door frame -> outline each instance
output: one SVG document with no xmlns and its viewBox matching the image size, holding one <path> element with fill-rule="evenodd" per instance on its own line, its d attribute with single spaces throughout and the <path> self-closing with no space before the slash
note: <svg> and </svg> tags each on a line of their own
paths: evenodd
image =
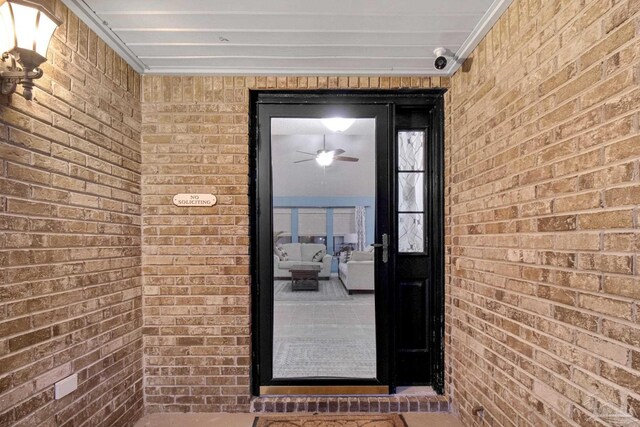
<svg viewBox="0 0 640 427">
<path fill-rule="evenodd" d="M 271 131 L 270 118 L 311 118 L 334 117 L 375 118 L 376 137 L 374 147 L 377 159 L 389 159 L 388 148 L 389 110 L 387 105 L 379 104 L 348 104 L 333 101 L 334 103 L 315 104 L 263 103 L 258 104 L 258 119 L 263 121 L 258 130 L 259 137 L 257 151 L 258 170 L 257 191 L 257 219 L 256 226 L 259 237 L 263 241 L 272 239 L 272 192 Z M 388 329 L 390 313 L 384 302 L 390 299 L 390 281 L 388 264 L 380 264 L 381 254 L 376 252 L 375 272 L 376 276 L 375 299 L 376 329 L 376 378 L 273 378 L 273 312 L 259 309 L 257 331 L 259 338 L 259 347 L 256 353 L 259 359 L 258 373 L 262 390 L 279 390 L 274 387 L 295 387 L 299 391 L 303 387 L 335 387 L 358 386 L 358 391 L 370 388 L 370 393 L 387 393 L 389 386 L 389 333 Z M 273 248 L 264 244 L 254 252 L 257 262 L 257 287 L 259 307 L 273 308 Z M 386 186 L 376 186 L 376 226 L 375 235 L 390 234 L 392 226 L 388 203 L 390 189 Z M 384 167 L 386 162 L 377 162 L 374 179 L 378 182 L 390 182 L 390 167 Z"/>
<path fill-rule="evenodd" d="M 260 229 L 258 220 L 261 207 L 271 208 L 271 193 L 268 200 L 258 191 L 260 183 L 266 180 L 271 184 L 270 167 L 265 167 L 265 149 L 271 145 L 260 144 L 259 110 L 266 105 L 351 105 L 388 106 L 388 148 L 395 142 L 394 110 L 396 106 L 430 106 L 430 125 L 429 137 L 434 145 L 433 156 L 434 179 L 431 183 L 435 200 L 431 224 L 429 246 L 434 256 L 432 267 L 435 280 L 432 284 L 429 317 L 432 334 L 430 346 L 434 351 L 431 358 L 432 386 L 439 394 L 443 393 L 444 367 L 444 196 L 444 94 L 447 89 L 401 89 L 393 90 L 250 90 L 249 123 L 249 179 L 250 229 L 251 313 L 252 350 L 251 355 L 251 386 L 253 395 L 260 395 L 261 373 L 261 348 L 272 347 L 259 332 L 266 315 L 273 318 L 273 314 L 260 309 L 262 304 L 272 300 L 260 294 L 259 282 L 267 280 L 267 275 L 272 274 L 272 253 L 267 258 L 265 249 L 260 257 L 259 238 L 272 240 L 271 230 Z M 376 316 L 384 314 L 378 313 L 379 304 L 386 302 L 388 306 L 388 316 L 382 330 L 378 331 L 380 323 L 377 318 L 376 336 L 384 332 L 384 366 L 378 366 L 378 380 L 360 379 L 337 379 L 312 381 L 312 387 L 331 386 L 352 387 L 356 390 L 367 390 L 366 386 L 388 386 L 388 393 L 395 393 L 395 347 L 394 324 L 396 305 L 394 291 L 389 291 L 394 284 L 394 257 L 390 258 L 387 268 L 389 272 L 389 285 L 380 296 L 376 290 Z M 309 384 L 309 380 L 288 379 L 272 381 L 271 385 L 280 386 L 300 390 Z M 396 201 L 395 163 L 390 158 L 388 176 L 388 193 L 391 201 Z M 389 202 L 388 222 L 391 226 L 390 234 L 392 242 L 397 232 L 393 215 L 395 203 Z M 376 229 L 375 240 L 379 241 L 380 236 Z M 376 257 L 380 257 L 380 251 L 376 251 Z M 355 391 L 364 395 L 367 391 Z"/>
</svg>

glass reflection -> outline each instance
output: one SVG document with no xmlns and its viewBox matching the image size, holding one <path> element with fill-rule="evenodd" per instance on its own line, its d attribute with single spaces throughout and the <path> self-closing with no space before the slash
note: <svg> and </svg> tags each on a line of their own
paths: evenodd
<svg viewBox="0 0 640 427">
<path fill-rule="evenodd" d="M 351 125 L 340 131 L 333 131 L 320 119 L 278 118 L 272 120 L 271 148 L 272 152 L 274 285 L 273 378 L 335 377 L 340 378 L 376 378 L 376 354 L 374 288 L 373 233 L 375 222 L 375 119 L 352 119 Z"/>
</svg>

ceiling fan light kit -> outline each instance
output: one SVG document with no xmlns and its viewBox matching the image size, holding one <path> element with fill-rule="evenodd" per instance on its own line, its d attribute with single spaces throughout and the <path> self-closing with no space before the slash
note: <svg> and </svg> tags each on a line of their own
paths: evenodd
<svg viewBox="0 0 640 427">
<path fill-rule="evenodd" d="M 294 163 L 300 163 L 310 161 L 315 159 L 318 164 L 323 167 L 330 166 L 334 160 L 338 161 L 357 162 L 359 161 L 359 158 L 344 156 L 340 155 L 346 152 L 342 149 L 328 150 L 326 148 L 326 135 L 323 135 L 323 148 L 318 150 L 316 153 L 313 153 L 297 150 L 297 152 L 303 154 L 313 156 L 312 158 L 295 161 Z"/>
<path fill-rule="evenodd" d="M 318 153 L 315 160 L 321 166 L 328 166 L 332 164 L 334 159 L 334 152 L 330 151 L 323 151 L 319 153 Z"/>
</svg>

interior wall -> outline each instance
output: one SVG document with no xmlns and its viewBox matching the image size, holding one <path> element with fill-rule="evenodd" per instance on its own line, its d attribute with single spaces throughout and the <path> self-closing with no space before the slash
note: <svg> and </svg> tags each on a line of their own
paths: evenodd
<svg viewBox="0 0 640 427">
<path fill-rule="evenodd" d="M 174 77 L 144 76 L 143 81 L 143 223 L 145 390 L 147 411 L 248 411 L 250 395 L 250 315 L 248 160 L 248 94 L 250 89 L 294 89 L 423 88 L 448 86 L 449 79 L 421 77 Z M 174 194 L 199 192 L 216 194 L 219 203 L 214 207 L 178 208 L 170 203 Z"/>
<path fill-rule="evenodd" d="M 64 21 L 52 40 L 42 79 L 37 80 L 33 101 L 27 101 L 19 94 L 0 98 L 0 426 L 129 426 L 142 414 L 142 346 L 140 202 L 140 77 L 59 1 L 51 3 L 56 15 Z M 78 390 L 59 400 L 54 400 L 54 383 L 74 373 L 78 375 Z"/>
<path fill-rule="evenodd" d="M 516 0 L 452 79 L 449 108 L 448 245 L 449 254 L 447 327 L 450 331 L 447 355 L 450 391 L 466 425 L 607 425 L 617 416 L 640 415 L 640 324 L 638 301 L 640 297 L 639 166 L 640 148 L 639 123 L 640 101 L 640 3 L 636 1 L 560 1 Z M 473 406 L 484 406 L 484 422 L 471 414 Z"/>
</svg>

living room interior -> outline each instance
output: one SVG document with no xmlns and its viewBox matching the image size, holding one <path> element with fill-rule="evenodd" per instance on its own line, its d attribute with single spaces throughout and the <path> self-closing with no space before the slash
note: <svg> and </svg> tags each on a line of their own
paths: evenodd
<svg viewBox="0 0 640 427">
<path fill-rule="evenodd" d="M 372 119 L 352 119 L 347 128 L 331 129 L 331 119 L 280 118 L 272 120 L 273 207 L 274 265 L 274 343 L 273 360 L 274 378 L 326 377 L 347 378 L 372 378 L 376 377 L 374 287 L 373 232 L 375 209 L 375 189 L 374 124 Z M 301 266 L 317 267 L 318 271 L 299 277 L 294 269 Z M 336 158 L 326 164 L 318 157 L 326 151 Z"/>
</svg>

